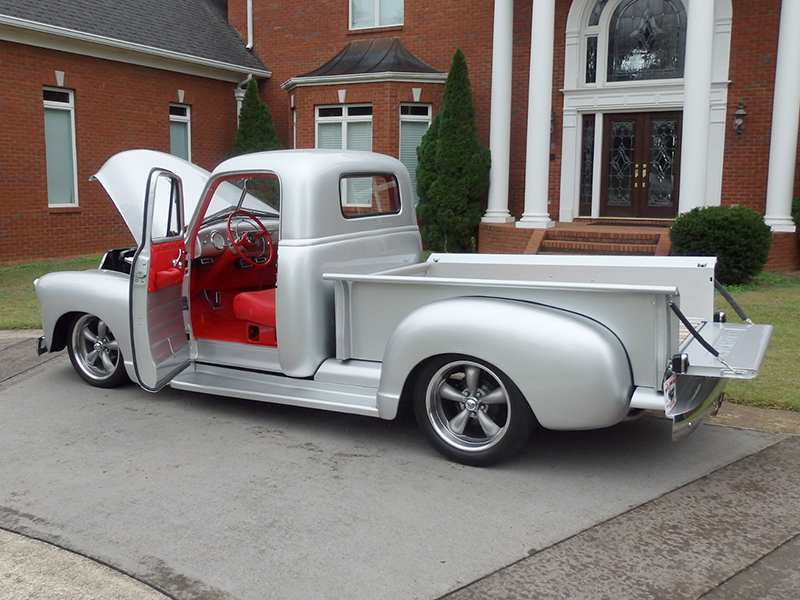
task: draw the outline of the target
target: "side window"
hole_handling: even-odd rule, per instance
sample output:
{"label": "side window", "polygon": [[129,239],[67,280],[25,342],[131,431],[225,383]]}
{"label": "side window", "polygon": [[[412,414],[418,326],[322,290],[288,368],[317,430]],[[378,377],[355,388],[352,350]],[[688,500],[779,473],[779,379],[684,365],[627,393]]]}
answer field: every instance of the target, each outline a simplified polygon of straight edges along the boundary
{"label": "side window", "polygon": [[350,29],[359,29],[379,27],[398,26],[404,24],[404,0],[350,0]]}
{"label": "side window", "polygon": [[400,139],[399,158],[408,170],[411,179],[415,205],[418,201],[416,186],[417,149],[431,122],[431,106],[426,104],[402,104],[400,108]]}
{"label": "side window", "polygon": [[77,179],[77,168],[75,138],[74,91],[57,88],[44,88],[43,93],[48,205],[52,207],[71,206],[78,206]]}
{"label": "side window", "polygon": [[162,241],[174,238],[180,238],[183,234],[183,214],[182,191],[180,181],[163,172],[154,174],[150,179],[149,196],[148,200],[152,205],[153,216],[151,237],[152,241]]}
{"label": "side window", "polygon": [[394,175],[346,175],[340,181],[340,198],[343,215],[347,218],[395,214],[400,211],[400,201],[398,184]]}
{"label": "side window", "polygon": [[170,153],[174,155],[189,161],[191,160],[191,120],[190,107],[185,105],[175,104],[170,104],[169,108],[170,120]]}
{"label": "side window", "polygon": [[316,108],[316,147],[327,149],[343,149],[372,151],[372,105],[340,105],[338,106],[321,106]]}

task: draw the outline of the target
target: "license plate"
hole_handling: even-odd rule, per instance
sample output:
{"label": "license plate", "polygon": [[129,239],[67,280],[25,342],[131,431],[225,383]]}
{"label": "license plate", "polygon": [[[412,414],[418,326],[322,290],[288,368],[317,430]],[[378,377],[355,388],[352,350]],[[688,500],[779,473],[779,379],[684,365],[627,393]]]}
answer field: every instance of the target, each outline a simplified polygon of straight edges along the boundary
{"label": "license plate", "polygon": [[663,390],[666,402],[666,414],[670,414],[675,407],[677,401],[676,388],[676,374],[670,374],[670,376],[665,379],[663,385]]}

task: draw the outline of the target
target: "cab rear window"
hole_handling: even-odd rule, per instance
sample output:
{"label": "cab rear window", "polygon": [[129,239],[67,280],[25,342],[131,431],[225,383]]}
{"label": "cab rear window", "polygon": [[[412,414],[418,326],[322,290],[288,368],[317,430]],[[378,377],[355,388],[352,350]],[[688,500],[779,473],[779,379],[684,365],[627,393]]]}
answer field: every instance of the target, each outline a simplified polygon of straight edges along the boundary
{"label": "cab rear window", "polygon": [[345,218],[356,218],[370,216],[394,214],[399,213],[401,206],[398,182],[394,175],[388,174],[374,174],[372,175],[347,175],[342,177],[340,181],[340,199],[342,212]]}

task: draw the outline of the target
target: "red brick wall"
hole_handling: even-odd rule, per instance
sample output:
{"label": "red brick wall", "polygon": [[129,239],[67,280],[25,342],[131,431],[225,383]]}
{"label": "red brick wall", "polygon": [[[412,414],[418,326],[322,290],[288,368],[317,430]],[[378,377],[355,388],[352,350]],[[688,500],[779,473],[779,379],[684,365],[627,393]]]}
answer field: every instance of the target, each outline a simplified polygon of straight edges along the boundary
{"label": "red brick wall", "polygon": [[[456,0],[442,0],[432,9],[430,4],[408,2],[405,8],[405,23],[402,27],[382,28],[350,32],[348,28],[348,2],[344,0],[320,0],[312,4],[299,0],[293,0],[278,4],[255,2],[254,28],[256,41],[255,49],[273,73],[273,78],[261,86],[262,96],[270,107],[279,137],[286,148],[292,144],[290,95],[279,86],[289,79],[312,71],[332,58],[353,40],[397,36],[419,58],[436,69],[446,72],[457,47],[461,46],[467,60],[482,141],[488,146],[489,112],[491,85],[491,63],[493,0],[476,0],[466,3]],[[356,102],[355,97],[361,95],[367,97],[374,92],[368,86],[353,85],[349,86],[330,86],[330,90],[318,89],[325,103],[338,104],[336,89],[348,89],[347,103]],[[307,91],[295,90],[296,103],[301,100],[305,103],[302,108],[298,105],[298,127],[308,131],[306,120],[314,118],[314,112],[306,110],[314,101],[307,100]],[[438,103],[428,95],[429,85],[396,84],[397,102],[413,101],[409,96],[411,87],[424,87],[422,102]],[[230,15],[242,13],[247,0],[229,0]],[[397,114],[395,104],[390,119],[396,128]],[[301,139],[304,147],[314,146],[305,135]],[[397,144],[391,144],[393,155],[397,156]],[[376,131],[380,128],[375,114],[373,120]]]}
{"label": "red brick wall", "polygon": [[[733,0],[733,18],[731,38],[730,79],[726,128],[726,144],[723,177],[722,200],[724,205],[736,204],[750,207],[763,213],[766,208],[766,196],[774,82],[777,47],[777,34],[780,17],[780,0],[756,2],[745,0]],[[741,99],[745,101],[747,114],[741,135],[737,135],[732,128],[733,115]]]}
{"label": "red brick wall", "polygon": [[[130,245],[132,240],[121,218],[99,183],[87,181],[111,155],[126,149],[147,148],[169,152],[169,102],[178,102],[178,89],[185,90],[184,104],[191,105],[192,161],[210,170],[222,160],[231,145],[236,125],[236,105],[233,93],[234,84],[0,41],[0,60],[4,70],[0,85],[0,108],[3,114],[0,141],[3,175],[0,182],[0,265],[79,256],[100,255],[109,248]],[[48,208],[44,137],[43,86],[57,86],[55,70],[65,71],[64,88],[74,90],[79,206],[75,208]]]}
{"label": "red brick wall", "polygon": [[779,233],[777,232],[772,234],[772,245],[770,251],[769,259],[765,267],[765,271],[778,272],[787,272],[800,270],[800,236],[796,233]]}
{"label": "red brick wall", "polygon": [[481,223],[479,228],[478,247],[478,252],[485,253],[516,254],[523,254],[532,236],[536,230],[527,228],[517,228],[514,223],[505,224]]}

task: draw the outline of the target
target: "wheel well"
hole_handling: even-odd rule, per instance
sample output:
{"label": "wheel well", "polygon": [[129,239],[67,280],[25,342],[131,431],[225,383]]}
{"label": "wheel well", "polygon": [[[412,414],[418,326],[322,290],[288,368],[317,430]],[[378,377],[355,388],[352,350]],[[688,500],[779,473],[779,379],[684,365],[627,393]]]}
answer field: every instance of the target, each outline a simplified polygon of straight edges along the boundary
{"label": "wheel well", "polygon": [[77,316],[84,314],[79,312],[69,312],[61,316],[56,323],[53,332],[53,339],[51,344],[50,351],[53,352],[62,350],[66,347],[70,332],[71,325]]}
{"label": "wheel well", "polygon": [[538,427],[538,419],[533,408],[522,390],[516,384],[505,372],[505,371],[493,363],[480,357],[466,354],[454,353],[442,353],[429,356],[417,363],[409,373],[404,383],[400,399],[400,406],[406,408],[410,406],[412,401],[414,386],[420,371],[430,362],[439,359],[457,360],[460,359],[477,360],[491,366],[512,382],[517,389],[519,394],[528,406],[535,422]]}

